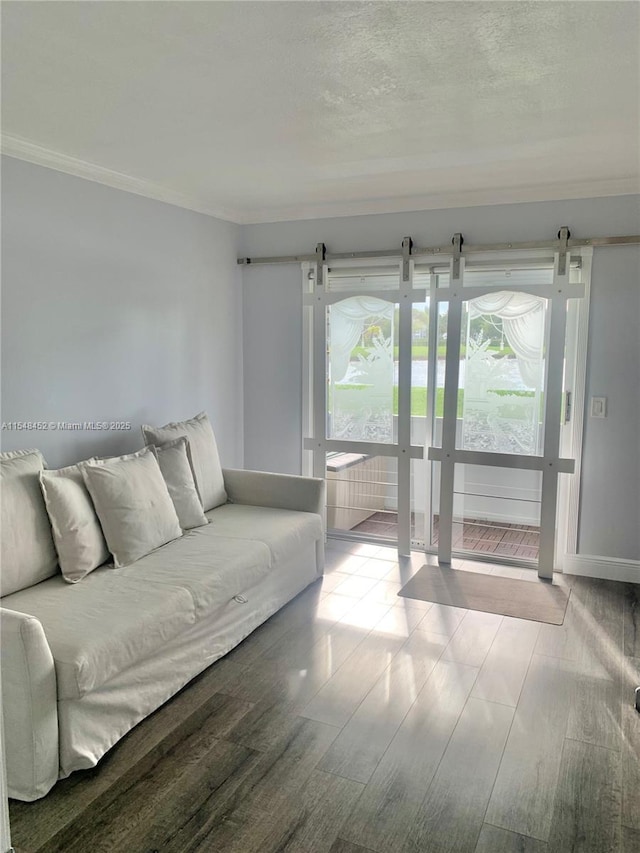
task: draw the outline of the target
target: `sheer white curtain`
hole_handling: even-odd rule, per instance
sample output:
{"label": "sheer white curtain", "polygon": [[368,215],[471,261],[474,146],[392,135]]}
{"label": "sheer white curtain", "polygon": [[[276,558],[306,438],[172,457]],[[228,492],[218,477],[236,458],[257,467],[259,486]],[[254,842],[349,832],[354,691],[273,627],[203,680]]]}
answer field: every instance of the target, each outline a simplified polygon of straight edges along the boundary
{"label": "sheer white curtain", "polygon": [[493,315],[501,318],[506,339],[516,356],[521,378],[525,385],[532,388],[538,387],[540,382],[540,364],[542,359],[544,340],[544,299],[530,294],[501,291],[471,300],[469,304],[470,316],[474,318],[483,315]]}
{"label": "sheer white curtain", "polygon": [[344,379],[348,371],[351,352],[358,342],[363,332],[365,319],[373,315],[382,318],[393,318],[394,304],[375,297],[363,296],[352,297],[332,305],[330,316],[330,354],[331,376],[332,383],[339,383]]}
{"label": "sheer white curtain", "polygon": [[[469,307],[471,318],[483,315],[493,315],[501,318],[506,339],[516,356],[521,377],[525,385],[534,388],[539,385],[539,374],[544,342],[544,299],[530,294],[502,291],[470,300]],[[333,305],[331,309],[330,344],[331,379],[333,383],[340,383],[348,372],[351,353],[362,335],[365,320],[372,315],[393,319],[394,304],[375,297],[363,296],[349,298]]]}

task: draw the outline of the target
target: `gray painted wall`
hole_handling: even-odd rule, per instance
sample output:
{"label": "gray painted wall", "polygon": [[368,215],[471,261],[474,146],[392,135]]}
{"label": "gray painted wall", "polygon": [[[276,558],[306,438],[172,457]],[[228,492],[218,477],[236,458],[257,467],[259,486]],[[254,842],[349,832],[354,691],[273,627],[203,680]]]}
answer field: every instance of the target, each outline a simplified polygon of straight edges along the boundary
{"label": "gray painted wall", "polygon": [[[132,432],[88,431],[2,432],[2,448],[41,447],[51,467],[67,464],[92,454],[107,455],[140,447],[139,425],[189,417],[204,407],[212,417],[224,463],[246,467],[285,472],[300,471],[301,417],[301,295],[299,267],[291,265],[237,269],[236,256],[310,252],[320,239],[334,251],[393,247],[407,234],[423,245],[446,243],[455,231],[462,231],[470,243],[547,238],[567,223],[575,236],[640,233],[639,197],[627,197],[313,220],[240,227],[9,158],[3,158],[2,263],[2,421],[132,421]],[[586,419],[580,533],[580,553],[632,559],[640,559],[640,248],[616,247],[594,252],[588,395],[608,397],[608,417],[604,420]]]}
{"label": "gray painted wall", "polygon": [[243,457],[242,410],[241,276],[236,263],[239,228],[232,224],[6,157],[2,160],[2,421],[132,421],[132,431],[2,431],[2,449],[40,448],[52,468],[94,455],[110,455],[141,447],[140,423],[160,424],[189,417],[206,408],[214,425],[223,464],[240,466]]}
{"label": "gray painted wall", "polygon": [[[608,416],[605,420],[586,419],[585,428],[579,553],[627,559],[640,559],[640,247],[601,248],[594,253],[587,396],[608,396]],[[566,223],[575,237],[640,233],[640,197],[623,197],[364,216],[243,226],[241,234],[243,256],[313,253],[317,241],[325,242],[330,251],[372,250],[399,245],[403,236],[410,235],[419,246],[445,244],[457,230],[462,232],[469,243],[547,239],[555,234]],[[301,415],[301,290],[299,266],[248,267],[243,270],[245,466],[281,472],[300,471]]]}
{"label": "gray painted wall", "polygon": [[[587,396],[607,397],[607,418],[601,419],[585,417],[579,539],[581,553],[640,560],[640,246],[594,250],[589,331],[589,351],[587,369]],[[640,233],[637,220],[634,233]]]}

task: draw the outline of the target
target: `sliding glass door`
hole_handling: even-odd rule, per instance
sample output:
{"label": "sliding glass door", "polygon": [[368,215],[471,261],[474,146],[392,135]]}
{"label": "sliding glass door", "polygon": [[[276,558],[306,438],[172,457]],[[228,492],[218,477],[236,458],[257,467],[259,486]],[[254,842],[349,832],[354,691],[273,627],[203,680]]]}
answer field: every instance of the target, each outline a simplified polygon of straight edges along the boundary
{"label": "sliding glass door", "polygon": [[566,330],[577,328],[574,315],[585,291],[579,262],[557,258],[499,258],[493,261],[453,258],[448,265],[394,258],[368,265],[365,259],[305,268],[305,471],[326,478],[328,534],[396,545],[402,555],[416,548],[437,554],[445,565],[455,555],[537,565],[542,575],[549,577],[554,557],[559,474],[573,472],[573,459],[559,455],[573,448],[566,438],[569,394],[575,379],[574,340],[566,348]]}
{"label": "sliding glass door", "polygon": [[[329,305],[327,311],[327,437],[338,442],[368,442],[393,446],[396,432],[397,386],[394,353],[397,334],[398,303],[367,294],[347,297]],[[343,531],[349,530],[393,539],[397,520],[397,466],[393,457],[334,450],[327,453],[327,524],[329,529]]]}
{"label": "sliding glass door", "polygon": [[413,334],[417,341],[414,348],[423,355],[422,415],[426,420],[426,361],[428,337],[427,287],[414,287],[412,277],[413,266],[392,258],[371,265],[358,261],[304,270],[306,348],[304,429],[305,471],[327,479],[327,527],[330,533],[397,545],[401,554],[409,554],[412,544],[411,461],[425,458],[425,439],[412,443],[411,428]]}

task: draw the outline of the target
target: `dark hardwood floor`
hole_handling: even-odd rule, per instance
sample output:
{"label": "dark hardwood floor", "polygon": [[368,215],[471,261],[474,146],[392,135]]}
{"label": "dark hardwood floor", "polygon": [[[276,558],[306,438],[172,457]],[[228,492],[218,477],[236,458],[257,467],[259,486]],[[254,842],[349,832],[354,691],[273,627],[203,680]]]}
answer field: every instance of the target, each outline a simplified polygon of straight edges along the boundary
{"label": "dark hardwood floor", "polygon": [[[633,709],[633,689],[640,681],[640,586],[565,576],[557,579],[573,588],[563,627],[398,598],[397,589],[426,561],[422,554],[398,564],[392,550],[334,542],[327,550],[327,574],[127,736],[93,770],[76,773],[35,804],[11,803],[12,840],[19,853],[154,853],[474,853],[638,853],[640,837],[640,715]],[[533,571],[459,562],[454,567],[538,581]]]}

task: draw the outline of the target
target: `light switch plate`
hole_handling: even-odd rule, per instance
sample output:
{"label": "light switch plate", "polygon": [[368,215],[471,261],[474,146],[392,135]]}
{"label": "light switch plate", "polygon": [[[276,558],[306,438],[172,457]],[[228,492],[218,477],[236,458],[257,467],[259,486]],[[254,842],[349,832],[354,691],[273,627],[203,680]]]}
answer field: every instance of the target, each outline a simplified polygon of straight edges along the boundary
{"label": "light switch plate", "polygon": [[590,416],[596,418],[606,418],[606,409],[607,397],[592,397],[590,404]]}

